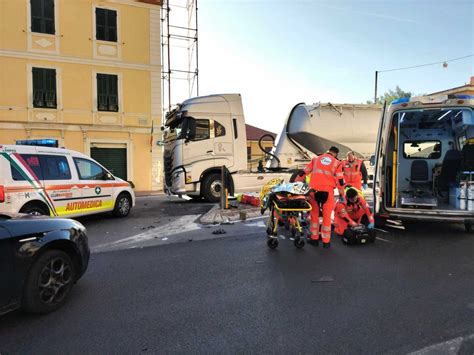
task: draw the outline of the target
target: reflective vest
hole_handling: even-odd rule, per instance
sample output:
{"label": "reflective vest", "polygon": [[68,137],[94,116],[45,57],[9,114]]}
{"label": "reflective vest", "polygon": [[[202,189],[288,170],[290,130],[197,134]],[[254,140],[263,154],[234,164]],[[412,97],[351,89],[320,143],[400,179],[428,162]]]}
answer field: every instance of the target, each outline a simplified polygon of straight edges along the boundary
{"label": "reflective vest", "polygon": [[305,169],[305,173],[310,174],[310,181],[309,186],[319,191],[329,191],[334,189],[338,185],[337,182],[339,179],[343,179],[342,168],[340,161],[335,158],[329,153],[326,153],[314,158],[313,158]]}
{"label": "reflective vest", "polygon": [[344,204],[344,208],[341,211],[340,218],[348,217],[353,220],[357,220],[366,214],[370,223],[374,223],[374,219],[370,209],[366,202],[363,198],[359,196],[357,202],[352,204],[346,201]]}
{"label": "reflective vest", "polygon": [[356,158],[351,162],[346,159],[342,162],[344,179],[345,183],[348,184],[361,183],[362,180],[361,165],[364,162],[361,160]]}

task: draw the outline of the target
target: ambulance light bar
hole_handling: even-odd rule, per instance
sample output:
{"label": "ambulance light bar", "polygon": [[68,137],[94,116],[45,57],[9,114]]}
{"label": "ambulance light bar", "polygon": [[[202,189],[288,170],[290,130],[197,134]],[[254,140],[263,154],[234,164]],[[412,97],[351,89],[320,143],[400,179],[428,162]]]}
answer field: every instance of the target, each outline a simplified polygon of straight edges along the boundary
{"label": "ambulance light bar", "polygon": [[16,145],[24,145],[35,146],[54,147],[59,147],[59,143],[58,140],[52,139],[38,139],[36,140],[18,140],[16,141]]}

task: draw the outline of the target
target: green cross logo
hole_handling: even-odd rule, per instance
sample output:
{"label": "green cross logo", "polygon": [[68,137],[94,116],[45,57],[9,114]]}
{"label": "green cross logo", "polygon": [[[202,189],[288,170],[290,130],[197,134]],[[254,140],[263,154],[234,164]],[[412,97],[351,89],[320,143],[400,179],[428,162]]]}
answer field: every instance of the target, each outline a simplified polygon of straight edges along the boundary
{"label": "green cross logo", "polygon": [[100,186],[96,186],[95,188],[95,192],[98,196],[101,192],[101,187]]}

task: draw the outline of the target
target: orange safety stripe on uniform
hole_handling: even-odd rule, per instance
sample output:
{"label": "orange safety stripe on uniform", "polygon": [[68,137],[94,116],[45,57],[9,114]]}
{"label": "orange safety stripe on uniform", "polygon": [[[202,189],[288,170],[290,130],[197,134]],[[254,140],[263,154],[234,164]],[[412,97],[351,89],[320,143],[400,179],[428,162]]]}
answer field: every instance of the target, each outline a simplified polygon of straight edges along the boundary
{"label": "orange safety stripe on uniform", "polygon": [[329,226],[330,227],[325,226],[322,226],[321,229],[322,233],[325,233],[322,231],[331,231],[331,227]]}
{"label": "orange safety stripe on uniform", "polygon": [[317,168],[315,168],[314,170],[313,168],[313,173],[321,173],[329,176],[333,176],[334,174],[329,171]]}

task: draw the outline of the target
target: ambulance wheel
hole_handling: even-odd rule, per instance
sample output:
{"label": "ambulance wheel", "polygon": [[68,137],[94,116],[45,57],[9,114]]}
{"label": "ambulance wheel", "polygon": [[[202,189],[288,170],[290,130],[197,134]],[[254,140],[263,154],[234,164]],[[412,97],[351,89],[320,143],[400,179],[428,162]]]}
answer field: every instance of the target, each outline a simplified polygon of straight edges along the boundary
{"label": "ambulance wheel", "polygon": [[471,231],[472,233],[472,223],[470,222],[465,222],[464,224],[466,232],[470,233]]}
{"label": "ambulance wheel", "polygon": [[294,240],[294,244],[296,248],[301,249],[304,247],[305,243],[303,238],[298,238]]}
{"label": "ambulance wheel", "polygon": [[278,239],[274,238],[269,238],[267,241],[267,246],[271,249],[276,249],[278,247],[279,243]]}
{"label": "ambulance wheel", "polygon": [[39,204],[32,202],[34,203],[29,203],[22,207],[19,212],[22,213],[39,216],[40,215],[44,215],[48,216],[50,215],[49,210],[45,207]]}
{"label": "ambulance wheel", "polygon": [[121,193],[117,198],[113,212],[114,216],[119,217],[127,217],[130,212],[132,204],[131,198],[128,194],[124,193]]}

